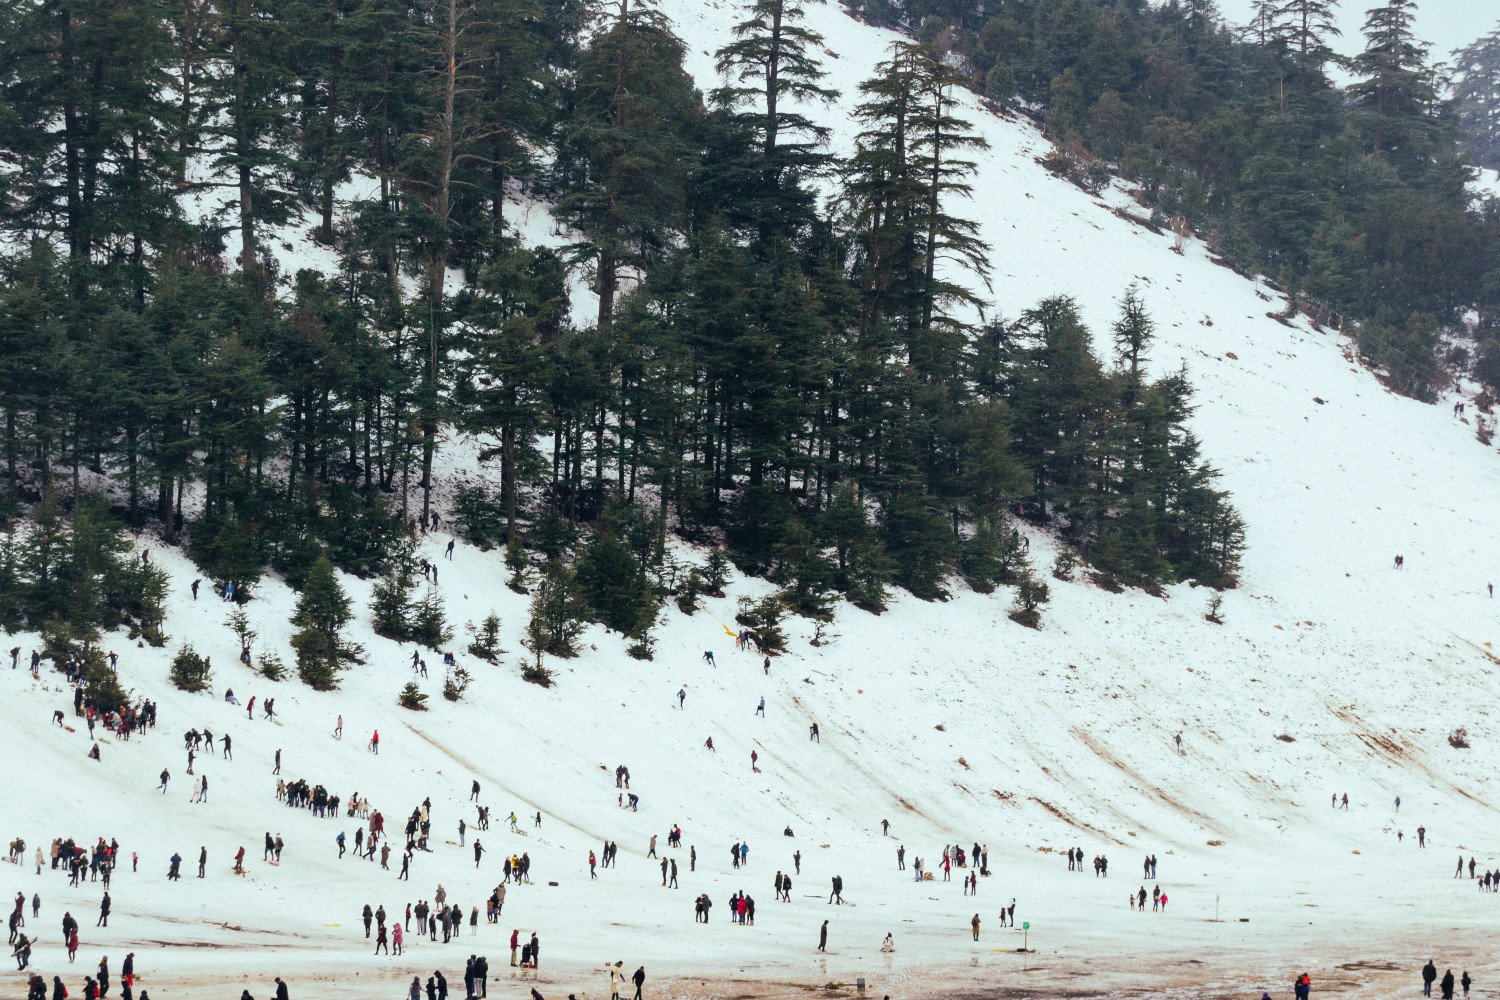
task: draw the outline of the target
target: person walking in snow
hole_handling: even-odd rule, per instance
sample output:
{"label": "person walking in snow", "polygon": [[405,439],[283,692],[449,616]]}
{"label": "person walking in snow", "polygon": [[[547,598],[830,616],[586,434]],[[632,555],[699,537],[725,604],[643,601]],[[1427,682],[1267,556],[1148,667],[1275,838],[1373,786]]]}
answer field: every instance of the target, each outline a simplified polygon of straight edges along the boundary
{"label": "person walking in snow", "polygon": [[705,650],[702,658],[708,665],[716,667],[716,664],[712,650]]}
{"label": "person walking in snow", "polygon": [[817,952],[826,952],[826,948],[828,932],[828,925],[829,921],[825,919],[820,927],[819,942]]}
{"label": "person walking in snow", "polygon": [[378,730],[375,730],[367,746],[367,750],[373,754],[379,755],[379,735]]}
{"label": "person walking in snow", "polygon": [[679,703],[679,709],[683,709],[685,702],[685,687],[679,689],[678,695]]}
{"label": "person walking in snow", "polygon": [[765,718],[765,700],[764,696],[760,696],[758,705],[755,714],[761,717]]}
{"label": "person walking in snow", "polygon": [[473,849],[476,869],[480,867],[482,855],[484,851],[480,840],[476,839]]}
{"label": "person walking in snow", "polygon": [[752,773],[759,773],[759,769],[757,765],[758,757],[758,752],[753,749],[750,756],[752,767]]}

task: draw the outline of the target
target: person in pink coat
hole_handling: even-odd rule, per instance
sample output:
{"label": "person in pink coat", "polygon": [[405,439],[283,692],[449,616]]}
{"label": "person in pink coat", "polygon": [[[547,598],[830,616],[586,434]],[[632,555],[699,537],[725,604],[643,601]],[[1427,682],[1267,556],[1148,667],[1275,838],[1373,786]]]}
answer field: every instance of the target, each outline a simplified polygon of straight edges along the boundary
{"label": "person in pink coat", "polygon": [[400,921],[393,924],[392,937],[392,943],[393,949],[392,954],[397,955],[402,954],[403,936],[403,929]]}

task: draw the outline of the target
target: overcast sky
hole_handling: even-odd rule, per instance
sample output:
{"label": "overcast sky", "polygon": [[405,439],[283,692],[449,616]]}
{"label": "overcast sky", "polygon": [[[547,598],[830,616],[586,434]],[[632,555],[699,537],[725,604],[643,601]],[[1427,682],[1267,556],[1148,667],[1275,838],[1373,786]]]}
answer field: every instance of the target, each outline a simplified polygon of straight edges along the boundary
{"label": "overcast sky", "polygon": [[[1434,61],[1449,61],[1454,50],[1463,47],[1494,29],[1500,21],[1500,3],[1495,0],[1417,0],[1416,28],[1419,39],[1430,44]],[[1363,47],[1363,37],[1360,33],[1366,10],[1378,4],[1370,0],[1341,0],[1339,25],[1343,37],[1335,42],[1335,49],[1351,54]],[[1221,11],[1231,23],[1242,24],[1248,21],[1252,5],[1250,0],[1219,0]]]}

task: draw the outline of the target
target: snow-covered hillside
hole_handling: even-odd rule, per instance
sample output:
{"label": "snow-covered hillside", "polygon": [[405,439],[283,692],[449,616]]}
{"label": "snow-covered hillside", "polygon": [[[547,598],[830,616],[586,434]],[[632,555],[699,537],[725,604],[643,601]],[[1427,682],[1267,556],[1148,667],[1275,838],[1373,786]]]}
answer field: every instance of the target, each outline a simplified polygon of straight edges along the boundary
{"label": "snow-covered hillside", "polygon": [[[161,702],[159,729],[87,760],[88,738],[48,724],[72,699],[56,674],[21,670],[0,670],[6,782],[0,832],[44,847],[53,837],[115,837],[142,862],[114,880],[111,926],[94,929],[99,883],[70,888],[61,873],[8,867],[1,889],[42,896],[34,967],[76,985],[104,954],[114,970],[128,950],[152,997],[263,995],[279,973],[297,998],[398,997],[412,978],[442,967],[455,991],[468,954],[488,954],[498,997],[608,997],[604,961],[646,966],[648,997],[790,996],[864,976],[876,996],[1087,994],[1255,995],[1307,970],[1316,986],[1368,997],[1404,995],[1425,958],[1472,971],[1483,990],[1500,970],[1483,945],[1497,899],[1449,876],[1459,853],[1498,869],[1495,681],[1500,541],[1488,527],[1500,466],[1466,419],[1389,394],[1333,333],[1271,318],[1281,299],[1187,246],[1120,217],[1136,207],[1123,192],[1095,198],[1041,168],[1046,143],[1029,125],[992,116],[967,102],[992,149],[981,159],[972,213],[993,248],[994,299],[1011,316],[1054,292],[1075,295],[1094,329],[1104,331],[1126,286],[1137,281],[1160,329],[1151,365],[1186,368],[1199,393],[1194,425],[1250,527],[1243,587],[1224,596],[1222,626],[1203,619],[1209,595],[1184,585],[1159,598],[1056,581],[1040,632],[1008,621],[1009,595],[956,594],[943,605],[900,600],[882,617],[842,608],[829,645],[810,647],[811,626],[793,621],[791,649],[769,669],[729,640],[736,597],[765,587],[743,579],[691,618],[669,609],[654,663],[628,659],[621,637],[594,629],[548,691],[522,682],[516,664],[527,599],[506,590],[500,556],[460,546],[448,562],[445,530],[423,540],[454,624],[500,614],[508,653],[496,668],[459,655],[477,678],[462,704],[442,700],[439,658],[428,653],[430,712],[397,708],[412,652],[356,628],[369,657],[333,694],[264,681],[237,664],[225,604],[187,591],[196,571],[180,554],[141,538],[174,579],[164,651],[113,640],[125,684]],[[277,803],[271,759],[281,749],[284,776],[367,796],[394,829],[430,795],[438,841],[404,883],[374,863],[338,859],[334,836],[355,826]],[[451,900],[482,909],[505,853],[530,852],[533,884],[511,888],[500,923],[451,945],[409,940],[405,956],[374,956],[357,918],[364,902],[395,914],[444,885]],[[811,9],[841,101],[822,115],[847,151],[855,92],[893,38],[824,6]],[[728,3],[667,3],[704,90],[736,13]],[[991,874],[968,901],[959,880],[918,883],[895,867],[897,846],[936,867],[945,843],[988,844]],[[234,761],[200,756],[211,800],[192,805],[180,734],[193,726],[234,736]],[[268,581],[248,607],[262,647],[286,651],[295,594]],[[166,683],[170,652],[186,640],[214,659],[214,694],[184,695]],[[495,816],[480,869],[456,837],[474,779]],[[1154,852],[1169,908],[1139,915],[1119,905]],[[511,928],[538,931],[548,960],[537,973],[510,970],[504,953]],[[680,824],[679,889],[665,889],[647,843]],[[67,968],[56,929],[65,908],[83,923],[78,966]],[[727,896],[743,888],[759,902],[755,927],[726,926]],[[1063,850],[1110,858],[1109,879],[1067,872]],[[240,699],[275,697],[279,726],[222,702],[231,686]],[[475,452],[459,439],[447,453],[444,482],[488,473],[454,457]],[[772,875],[791,866],[802,855],[790,904],[773,901]],[[617,840],[620,864],[590,881],[587,857]],[[628,765],[640,811],[620,810],[613,772]],[[996,909],[1012,899],[1031,931],[1000,930]],[[266,831],[288,844],[279,868],[260,861]],[[693,898],[706,891],[715,905],[707,927],[692,921]],[[748,870],[732,870],[725,855],[738,840],[750,844]],[[831,876],[842,875],[849,907],[826,903]],[[182,882],[163,879],[172,852],[187,858]],[[23,976],[5,972],[0,997],[23,996]],[[368,608],[369,584],[344,580],[358,607]],[[1033,560],[1050,565],[1050,540],[1032,536]],[[555,239],[540,207],[526,233]],[[1447,733],[1466,726],[1473,749],[1450,748]],[[249,852],[248,875],[229,873],[238,846]],[[198,848],[209,850],[208,878],[194,879]],[[814,952],[823,920],[830,920],[828,953]]]}

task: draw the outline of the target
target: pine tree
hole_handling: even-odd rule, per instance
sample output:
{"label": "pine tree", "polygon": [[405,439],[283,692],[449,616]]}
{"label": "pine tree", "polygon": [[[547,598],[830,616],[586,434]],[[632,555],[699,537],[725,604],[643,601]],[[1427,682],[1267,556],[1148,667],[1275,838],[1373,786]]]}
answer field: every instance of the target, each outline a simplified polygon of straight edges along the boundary
{"label": "pine tree", "polygon": [[834,566],[833,584],[856,606],[874,612],[884,611],[888,587],[894,575],[894,567],[885,549],[885,545],[855,483],[845,482],[836,487],[820,521],[819,536],[827,539],[833,550]]}
{"label": "pine tree", "polygon": [[644,566],[615,527],[606,524],[590,538],[576,564],[576,579],[580,597],[601,624],[621,634],[630,634],[644,618],[653,616],[659,602],[647,578]]}
{"label": "pine tree", "polygon": [[610,325],[623,269],[649,270],[682,222],[685,180],[693,149],[693,136],[701,118],[701,104],[683,65],[683,46],[648,0],[622,0],[580,57],[575,86],[573,114],[563,136],[561,154],[572,170],[558,204],[558,215],[586,236],[586,242],[574,248],[574,257],[592,262],[599,303],[597,325],[602,331]]}
{"label": "pine tree", "polygon": [[164,100],[169,82],[170,43],[163,8],[155,3],[81,4],[25,3],[10,7],[0,45],[0,78],[7,81],[0,122],[0,148],[7,149],[7,226],[26,233],[56,232],[67,251],[70,296],[78,308],[104,288],[120,287],[140,301],[147,279],[147,250],[162,245],[179,213],[167,192],[178,160],[168,141],[170,111]]}
{"label": "pine tree", "polygon": [[1301,66],[1308,79],[1322,81],[1322,67],[1334,57],[1330,39],[1339,37],[1341,33],[1336,25],[1337,0],[1282,0],[1276,8],[1272,31],[1277,36],[1283,38]]}
{"label": "pine tree", "polygon": [[1121,303],[1120,314],[1113,328],[1116,362],[1125,369],[1132,380],[1140,380],[1140,363],[1146,359],[1146,353],[1154,336],[1154,324],[1141,299],[1138,284],[1132,283],[1127,290]]}
{"label": "pine tree", "polygon": [[440,650],[452,637],[452,631],[447,624],[445,608],[435,589],[430,585],[422,600],[416,604],[412,610],[409,632],[411,640],[421,644],[432,650]]}
{"label": "pine tree", "polygon": [[797,0],[751,0],[746,5],[747,18],[733,28],[734,39],[716,53],[718,71],[731,81],[713,93],[714,102],[732,113],[734,122],[753,137],[753,158],[745,167],[755,179],[752,190],[737,190],[737,200],[751,203],[750,213],[762,240],[774,239],[772,233],[785,235],[798,219],[795,203],[804,200],[798,183],[825,168],[831,159],[822,149],[829,130],[813,122],[801,109],[811,104],[828,103],[838,94],[820,83],[825,74],[815,53],[825,45],[821,36],[805,26],[803,4]]}
{"label": "pine tree", "polygon": [[1434,150],[1436,125],[1432,118],[1438,102],[1430,71],[1425,64],[1425,47],[1416,42],[1412,30],[1415,0],[1388,0],[1384,5],[1369,10],[1363,28],[1367,46],[1353,61],[1352,70],[1361,78],[1348,89],[1354,105],[1353,119],[1360,125],[1369,153],[1378,158],[1387,158],[1409,176],[1428,168]]}
{"label": "pine tree", "polygon": [[338,686],[337,674],[349,662],[358,660],[359,648],[345,642],[341,632],[352,619],[351,604],[335,578],[333,566],[326,554],[321,554],[312,565],[302,589],[292,623],[296,630],[292,638],[292,645],[297,654],[299,674],[305,683],[318,690],[330,690]]}
{"label": "pine tree", "polygon": [[566,658],[578,655],[577,640],[584,628],[588,607],[583,598],[574,569],[560,560],[552,560],[544,570],[534,588],[526,634],[525,644],[536,658],[536,666],[540,668],[543,654]]}
{"label": "pine tree", "polygon": [[216,185],[232,187],[240,237],[239,266],[247,272],[257,267],[257,226],[282,222],[290,216],[292,159],[285,151],[291,128],[290,100],[293,81],[287,61],[289,46],[285,23],[279,18],[281,0],[227,0],[204,8],[208,21],[205,31],[212,47],[207,54],[213,69],[203,75],[198,108],[200,118],[197,130],[208,154]]}
{"label": "pine tree", "polygon": [[373,585],[370,609],[372,629],[376,634],[399,642],[408,638],[411,633],[413,611],[411,593],[414,588],[414,576],[409,560],[395,559],[386,575]]}
{"label": "pine tree", "polygon": [[497,614],[492,613],[486,616],[474,632],[474,641],[468,647],[468,653],[492,663],[498,662],[498,654],[502,651],[500,647],[500,633],[501,621]]}
{"label": "pine tree", "polygon": [[178,650],[173,659],[170,670],[170,675],[173,685],[179,689],[191,693],[202,692],[210,687],[211,672],[203,657],[197,653],[189,643]]}
{"label": "pine tree", "polygon": [[1458,52],[1454,59],[1452,94],[1457,122],[1462,132],[1463,142],[1478,166],[1500,170],[1500,29],[1496,29]]}
{"label": "pine tree", "polygon": [[500,458],[500,503],[504,518],[504,541],[508,546],[518,540],[519,488],[540,471],[531,443],[542,426],[548,371],[543,343],[555,340],[566,323],[566,288],[559,260],[549,250],[512,248],[481,273],[480,290],[465,326],[473,331],[470,354],[456,396],[463,426],[495,436],[497,446],[483,450],[480,458]]}

